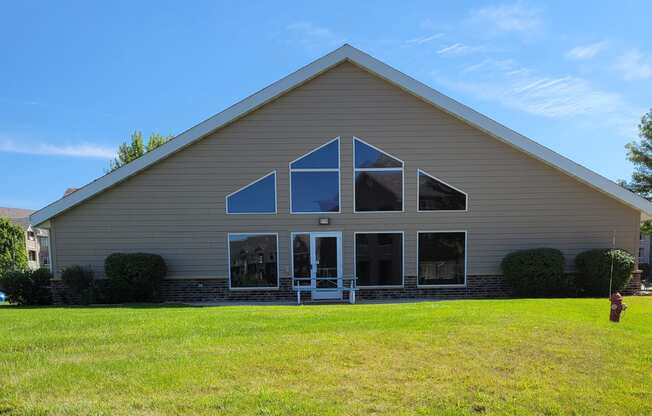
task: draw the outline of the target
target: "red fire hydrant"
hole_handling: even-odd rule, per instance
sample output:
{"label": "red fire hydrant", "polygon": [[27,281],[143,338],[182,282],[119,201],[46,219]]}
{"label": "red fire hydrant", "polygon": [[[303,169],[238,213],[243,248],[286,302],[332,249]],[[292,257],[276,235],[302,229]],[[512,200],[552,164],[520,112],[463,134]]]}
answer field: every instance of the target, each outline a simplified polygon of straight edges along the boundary
{"label": "red fire hydrant", "polygon": [[613,322],[619,322],[621,314],[626,308],[627,310],[627,305],[623,303],[623,299],[622,295],[618,292],[615,293],[610,296],[610,300],[611,304],[610,319]]}

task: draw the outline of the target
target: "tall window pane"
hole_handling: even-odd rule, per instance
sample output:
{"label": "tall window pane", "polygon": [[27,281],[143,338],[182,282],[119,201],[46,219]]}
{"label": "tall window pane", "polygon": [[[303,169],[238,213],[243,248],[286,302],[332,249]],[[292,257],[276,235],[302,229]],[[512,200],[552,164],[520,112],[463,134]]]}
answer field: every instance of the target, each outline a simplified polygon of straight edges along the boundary
{"label": "tall window pane", "polygon": [[300,213],[339,212],[339,176],[338,172],[297,171],[291,173],[291,209],[293,213]]}
{"label": "tall window pane", "polygon": [[393,211],[403,211],[403,162],[398,159],[367,143],[358,138],[354,138],[354,160],[355,195],[354,212]]}
{"label": "tall window pane", "polygon": [[420,232],[418,235],[418,285],[432,285],[465,284],[465,258],[466,234],[463,232]]}
{"label": "tall window pane", "polygon": [[277,236],[274,234],[229,234],[229,253],[230,287],[234,288],[271,287],[278,287],[278,275],[277,258],[278,254],[277,245]]}
{"label": "tall window pane", "polygon": [[357,171],[355,178],[355,207],[357,212],[366,211],[402,211],[402,171]]}
{"label": "tall window pane", "polygon": [[391,286],[403,284],[403,258],[402,233],[357,233],[355,237],[355,270],[358,286]]}
{"label": "tall window pane", "polygon": [[310,281],[308,280],[311,276],[311,263],[310,234],[294,234],[292,244],[293,266],[293,277],[304,279],[298,282],[301,285],[310,285]]}
{"label": "tall window pane", "polygon": [[291,213],[327,213],[340,211],[339,176],[339,138],[336,138],[290,163],[290,209]]}
{"label": "tall window pane", "polygon": [[418,194],[419,210],[423,211],[432,210],[466,210],[467,197],[466,194],[419,170],[418,173]]}
{"label": "tall window pane", "polygon": [[262,178],[227,196],[227,213],[231,214],[246,213],[276,213],[276,173],[272,172]]}

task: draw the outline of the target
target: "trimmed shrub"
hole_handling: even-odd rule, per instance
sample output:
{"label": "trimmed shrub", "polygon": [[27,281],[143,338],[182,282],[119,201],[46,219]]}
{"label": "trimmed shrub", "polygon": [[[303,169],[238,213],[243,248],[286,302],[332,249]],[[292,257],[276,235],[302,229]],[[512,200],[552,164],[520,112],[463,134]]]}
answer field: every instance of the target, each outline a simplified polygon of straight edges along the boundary
{"label": "trimmed shrub", "polygon": [[613,256],[613,271],[612,292],[619,291],[623,289],[629,282],[631,278],[631,274],[635,267],[636,263],[635,257],[625,250],[619,249],[594,249],[581,253],[576,256],[575,262],[577,271],[577,284],[582,293],[589,296],[609,296],[609,286],[612,258]]}
{"label": "trimmed shrub", "polygon": [[73,265],[62,270],[61,275],[62,280],[67,290],[72,296],[75,299],[79,299],[79,302],[86,305],[95,302],[95,293],[94,274],[92,270],[78,265]]}
{"label": "trimmed shrub", "polygon": [[109,280],[109,298],[115,302],[144,302],[157,300],[161,281],[165,276],[167,272],[167,267],[165,262],[161,256],[155,254],[143,253],[113,253],[106,258],[105,263],[105,273]]}
{"label": "trimmed shrub", "polygon": [[46,305],[51,304],[52,300],[50,285],[50,281],[52,276],[49,270],[43,268],[38,270],[14,271],[5,273],[0,279],[0,287],[6,294],[9,302],[20,305]]}
{"label": "trimmed shrub", "polygon": [[539,248],[519,251],[508,254],[502,261],[501,266],[505,279],[517,295],[535,297],[570,295],[573,291],[572,278],[564,274],[564,257],[561,251],[550,248]]}

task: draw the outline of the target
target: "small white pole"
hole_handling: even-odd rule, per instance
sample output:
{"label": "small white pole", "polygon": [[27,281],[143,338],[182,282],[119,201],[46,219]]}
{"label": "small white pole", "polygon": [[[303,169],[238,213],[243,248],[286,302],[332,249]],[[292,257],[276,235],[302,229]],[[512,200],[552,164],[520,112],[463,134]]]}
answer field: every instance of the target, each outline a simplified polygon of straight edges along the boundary
{"label": "small white pole", "polygon": [[610,271],[609,292],[609,298],[611,298],[612,290],[612,283],[614,264],[614,258],[616,242],[616,232],[614,229],[613,233],[612,244],[611,262]]}

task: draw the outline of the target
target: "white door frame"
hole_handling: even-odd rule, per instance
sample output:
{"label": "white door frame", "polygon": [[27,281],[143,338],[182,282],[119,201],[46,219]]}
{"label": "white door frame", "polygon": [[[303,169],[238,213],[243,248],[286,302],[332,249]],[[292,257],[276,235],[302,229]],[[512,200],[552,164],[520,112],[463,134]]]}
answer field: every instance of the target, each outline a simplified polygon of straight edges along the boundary
{"label": "white door frame", "polygon": [[[342,246],[342,233],[338,231],[325,231],[323,232],[310,232],[310,248],[311,270],[311,280],[312,298],[313,300],[336,299],[342,299],[343,275]],[[337,242],[337,286],[340,290],[319,291],[317,287],[316,274],[317,270],[316,247],[316,239],[321,237],[335,237]]]}

